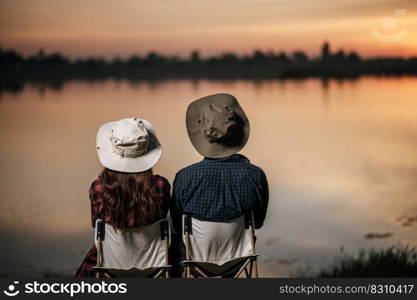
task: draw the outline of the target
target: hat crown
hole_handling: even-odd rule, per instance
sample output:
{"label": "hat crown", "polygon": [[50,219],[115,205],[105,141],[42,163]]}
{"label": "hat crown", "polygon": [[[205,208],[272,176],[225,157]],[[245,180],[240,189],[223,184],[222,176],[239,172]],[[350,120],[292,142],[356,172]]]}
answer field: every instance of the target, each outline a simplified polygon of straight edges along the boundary
{"label": "hat crown", "polygon": [[220,93],[207,96],[196,100],[189,104],[186,114],[186,120],[187,132],[190,140],[195,149],[202,155],[209,158],[218,158],[230,156],[238,152],[244,147],[248,140],[250,129],[249,121],[245,113],[234,96],[226,93]]}
{"label": "hat crown", "polygon": [[149,141],[149,134],[142,120],[135,118],[130,118],[128,119],[123,119],[115,123],[111,131],[110,142],[112,146],[113,152],[121,157],[126,157],[133,158],[138,157],[146,153],[148,149]]}
{"label": "hat crown", "polygon": [[201,127],[202,132],[210,143],[223,141],[230,137],[236,128],[236,120],[234,115],[234,111],[227,105],[220,105],[210,104],[202,108],[201,114],[199,122]]}

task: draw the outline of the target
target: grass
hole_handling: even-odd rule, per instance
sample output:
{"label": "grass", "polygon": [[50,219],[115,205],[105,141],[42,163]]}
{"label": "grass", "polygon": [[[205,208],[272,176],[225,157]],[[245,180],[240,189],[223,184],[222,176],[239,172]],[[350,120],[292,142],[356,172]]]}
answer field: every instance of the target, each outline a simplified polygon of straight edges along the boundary
{"label": "grass", "polygon": [[375,249],[376,248],[366,249],[360,249],[356,255],[341,254],[343,255],[336,259],[335,263],[318,271],[314,272],[309,269],[305,270],[300,270],[296,273],[298,277],[382,277],[417,277],[417,252],[416,248],[405,245],[395,245],[387,248]]}

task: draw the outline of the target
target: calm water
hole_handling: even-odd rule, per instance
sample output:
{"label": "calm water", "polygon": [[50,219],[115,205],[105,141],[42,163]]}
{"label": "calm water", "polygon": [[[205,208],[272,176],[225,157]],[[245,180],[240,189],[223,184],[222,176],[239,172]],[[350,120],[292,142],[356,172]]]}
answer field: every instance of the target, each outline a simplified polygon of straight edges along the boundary
{"label": "calm water", "polygon": [[[264,228],[258,232],[262,276],[288,276],[301,267],[322,267],[334,261],[342,246],[346,253],[354,253],[361,247],[381,247],[400,242],[417,246],[416,224],[406,219],[417,216],[417,78],[364,78],[356,81],[335,81],[323,82],[315,79],[299,81],[170,81],[155,83],[144,82],[136,83],[107,81],[99,83],[74,82],[66,84],[61,90],[40,89],[30,85],[18,94],[3,92],[0,99],[0,198],[0,254],[1,275],[38,276],[48,271],[66,274],[74,272],[92,243],[88,191],[89,185],[101,169],[95,153],[95,137],[98,126],[107,121],[132,116],[144,117],[154,123],[165,152],[155,171],[172,181],[177,170],[202,158],[193,150],[186,134],[184,116],[187,105],[194,99],[216,92],[229,92],[237,97],[251,121],[251,136],[248,144],[242,153],[266,171],[270,184],[270,206]],[[382,234],[385,238],[364,238],[369,233]]]}

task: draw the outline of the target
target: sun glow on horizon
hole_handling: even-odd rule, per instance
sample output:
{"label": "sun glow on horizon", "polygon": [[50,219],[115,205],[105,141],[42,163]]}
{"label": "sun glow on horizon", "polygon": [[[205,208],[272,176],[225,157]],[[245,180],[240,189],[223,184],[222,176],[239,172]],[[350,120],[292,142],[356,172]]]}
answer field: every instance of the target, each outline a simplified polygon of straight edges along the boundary
{"label": "sun glow on horizon", "polygon": [[[291,1],[245,0],[215,1],[207,2],[202,0],[154,1],[135,2],[127,0],[113,1],[109,0],[65,1],[41,0],[37,1],[21,0],[10,1],[0,0],[0,27],[1,47],[16,50],[25,55],[31,55],[43,48],[47,53],[58,52],[73,57],[98,56],[110,58],[116,56],[124,57],[136,54],[143,55],[153,50],[166,55],[187,56],[192,50],[197,49],[205,56],[214,55],[226,52],[233,52],[241,55],[250,53],[256,49],[269,51],[290,53],[297,50],[305,51],[310,57],[318,55],[322,42],[328,40],[334,50],[343,49],[348,52],[354,50],[364,57],[377,56],[400,56],[404,57],[417,56],[417,2],[409,0],[349,0],[336,1],[325,0],[320,2],[308,0]],[[385,37],[394,38],[394,42],[383,41]],[[374,30],[379,33],[377,39],[373,34]],[[406,31],[404,36],[399,34]]]}

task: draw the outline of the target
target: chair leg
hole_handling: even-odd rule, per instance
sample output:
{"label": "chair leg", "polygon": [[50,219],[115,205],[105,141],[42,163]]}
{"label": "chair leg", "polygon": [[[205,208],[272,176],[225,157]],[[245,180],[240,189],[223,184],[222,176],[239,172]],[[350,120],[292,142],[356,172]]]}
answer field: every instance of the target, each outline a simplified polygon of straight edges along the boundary
{"label": "chair leg", "polygon": [[205,278],[209,278],[208,277],[199,267],[195,266],[194,265],[195,270],[199,273],[201,273],[199,274]]}
{"label": "chair leg", "polygon": [[248,258],[239,270],[238,272],[234,277],[234,278],[238,278],[242,272],[248,264],[250,261]]}
{"label": "chair leg", "polygon": [[[256,253],[255,246],[255,230],[253,224],[254,224],[253,219],[254,221],[253,211],[251,211],[251,217],[252,221],[250,225],[249,226],[250,237],[252,248],[252,254],[254,254]],[[254,267],[254,278],[258,278],[258,273],[257,262],[256,258],[252,258]]]}
{"label": "chair leg", "polygon": [[248,278],[250,278],[250,271],[249,273],[246,266],[244,270],[245,272],[245,276]]}
{"label": "chair leg", "polygon": [[188,263],[185,267],[186,274],[186,278],[191,278],[191,273],[190,266]]}
{"label": "chair leg", "polygon": [[253,261],[251,260],[249,267],[249,278],[253,278]]}
{"label": "chair leg", "polygon": [[257,261],[255,258],[253,262],[254,266],[254,278],[258,278],[259,277],[258,274]]}
{"label": "chair leg", "polygon": [[161,278],[162,273],[163,275],[164,269],[161,269],[161,271],[160,269],[154,277],[155,278]]}
{"label": "chair leg", "polygon": [[[189,262],[190,258],[190,243],[189,232],[186,232],[185,235],[185,239],[186,244],[185,246],[186,254],[186,258]],[[186,274],[186,278],[191,278],[190,266],[188,263],[185,267]]]}

